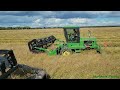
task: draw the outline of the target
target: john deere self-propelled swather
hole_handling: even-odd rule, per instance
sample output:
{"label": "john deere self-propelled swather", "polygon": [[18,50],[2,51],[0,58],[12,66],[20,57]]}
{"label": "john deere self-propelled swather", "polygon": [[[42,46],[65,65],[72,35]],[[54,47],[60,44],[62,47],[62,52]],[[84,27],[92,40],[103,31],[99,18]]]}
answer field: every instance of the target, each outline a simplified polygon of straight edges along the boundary
{"label": "john deere self-propelled swather", "polygon": [[[96,49],[97,52],[100,53],[100,47],[97,43],[97,42],[96,38],[92,37],[90,37],[90,30],[89,33],[89,37],[87,38],[80,37],[80,34],[79,27],[75,27],[76,26],[72,27],[63,27],[64,31],[64,34],[66,41],[67,42],[61,41],[58,39],[57,40],[54,36],[46,37],[48,38],[36,39],[31,40],[33,41],[28,42],[29,50],[34,53],[45,52],[47,52],[49,56],[50,55],[59,55],[57,54],[64,55],[68,55],[74,52],[81,52],[81,50],[90,49]],[[54,48],[52,49],[49,48],[52,46],[54,46]]]}

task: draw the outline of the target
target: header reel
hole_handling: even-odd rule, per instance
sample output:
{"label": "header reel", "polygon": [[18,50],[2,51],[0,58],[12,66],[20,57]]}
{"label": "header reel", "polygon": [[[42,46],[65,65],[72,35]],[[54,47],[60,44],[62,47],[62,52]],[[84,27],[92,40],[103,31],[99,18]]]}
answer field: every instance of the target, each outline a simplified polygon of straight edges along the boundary
{"label": "header reel", "polygon": [[[36,68],[31,67],[23,64],[17,64],[17,61],[12,50],[0,50],[0,79],[13,79],[14,77],[14,80],[16,75],[21,77],[18,78],[21,79],[21,78],[25,79],[49,79],[50,77],[46,72],[44,69]],[[29,77],[28,75],[29,73]]]}
{"label": "header reel", "polygon": [[13,72],[17,69],[18,65],[17,67],[17,62],[13,52],[12,50],[0,50],[0,79],[5,78],[7,78],[10,74],[11,73]]}
{"label": "header reel", "polygon": [[[38,48],[45,48],[46,49],[50,46],[55,42],[56,39],[53,35],[45,38],[37,39],[33,39],[32,41],[28,42],[28,46],[30,51],[34,53],[39,53],[40,52],[37,48],[36,50],[36,46]],[[41,50],[41,52],[42,52],[42,51]]]}

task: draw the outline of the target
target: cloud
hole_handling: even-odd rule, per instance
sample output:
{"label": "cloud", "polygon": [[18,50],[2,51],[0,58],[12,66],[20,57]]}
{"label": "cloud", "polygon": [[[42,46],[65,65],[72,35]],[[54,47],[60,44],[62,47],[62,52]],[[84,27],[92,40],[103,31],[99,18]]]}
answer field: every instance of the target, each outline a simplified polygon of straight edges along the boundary
{"label": "cloud", "polygon": [[36,23],[40,23],[40,21],[42,20],[38,19],[32,22]]}
{"label": "cloud", "polygon": [[40,26],[44,26],[48,27],[46,26],[50,27],[59,26],[72,25],[81,25],[88,24],[91,20],[92,19],[82,18],[75,18],[67,19],[53,18],[47,18],[43,19],[43,18],[40,19],[41,18],[37,19],[34,21],[33,20],[33,25],[37,26],[42,25]]}
{"label": "cloud", "polygon": [[7,15],[3,16],[5,15],[1,16],[0,17],[0,23],[27,23],[32,22],[33,18],[29,18],[28,16],[23,16],[25,17],[17,16]]}
{"label": "cloud", "polygon": [[86,18],[71,18],[73,19],[68,19],[69,22],[78,24],[82,24],[86,23],[90,21],[90,19]]}
{"label": "cloud", "polygon": [[57,26],[74,25],[84,26],[91,25],[118,25],[120,21],[120,11],[0,11],[0,26],[25,26],[40,27],[53,26]]}
{"label": "cloud", "polygon": [[[114,12],[115,11],[0,11],[0,15],[6,15],[21,16],[30,16],[28,17],[35,16],[40,16],[44,18],[63,18],[63,19],[67,18],[65,19],[70,18],[78,18],[76,17],[81,18],[94,18],[98,17],[102,15],[103,16],[105,16],[109,14],[111,17],[113,13],[114,15]],[[115,13],[118,14],[119,13],[120,15],[120,12],[118,11],[116,12]]]}

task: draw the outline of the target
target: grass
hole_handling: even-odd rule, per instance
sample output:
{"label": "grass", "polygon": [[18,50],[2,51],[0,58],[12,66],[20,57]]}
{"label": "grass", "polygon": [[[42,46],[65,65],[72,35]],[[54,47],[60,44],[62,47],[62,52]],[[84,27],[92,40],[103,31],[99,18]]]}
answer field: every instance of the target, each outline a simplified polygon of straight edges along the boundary
{"label": "grass", "polygon": [[[25,64],[30,66],[39,68],[43,68],[50,74],[51,78],[56,79],[88,79],[105,78],[116,79],[120,78],[120,33],[120,27],[104,27],[102,28],[81,28],[81,37],[87,37],[88,33],[88,32],[86,31],[91,30],[93,36],[97,38],[98,42],[102,47],[102,53],[100,54],[96,53],[96,51],[94,50],[89,50],[83,51],[80,53],[76,53],[71,55],[67,57],[59,56],[61,55],[53,56],[49,56],[45,53],[38,54],[34,54],[30,52],[27,45],[28,41],[29,41],[35,38],[39,38],[46,37],[52,35],[61,40],[65,40],[62,29],[51,29],[31,30],[0,30],[0,49],[13,49],[17,60],[19,64]],[[107,43],[107,46],[105,47],[104,48],[104,43]]]}

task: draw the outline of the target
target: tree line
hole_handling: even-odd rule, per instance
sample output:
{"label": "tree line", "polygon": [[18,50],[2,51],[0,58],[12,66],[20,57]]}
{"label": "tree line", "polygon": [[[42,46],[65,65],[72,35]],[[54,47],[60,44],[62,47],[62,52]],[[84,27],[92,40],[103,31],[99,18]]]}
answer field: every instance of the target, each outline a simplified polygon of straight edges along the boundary
{"label": "tree line", "polygon": [[32,28],[27,26],[25,27],[0,27],[0,30],[8,30],[21,29],[30,29]]}
{"label": "tree line", "polygon": [[60,27],[36,27],[32,28],[34,27],[24,26],[26,27],[0,27],[0,30],[14,30],[18,29],[16,30],[23,29],[41,29],[54,28],[62,28]]}

